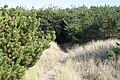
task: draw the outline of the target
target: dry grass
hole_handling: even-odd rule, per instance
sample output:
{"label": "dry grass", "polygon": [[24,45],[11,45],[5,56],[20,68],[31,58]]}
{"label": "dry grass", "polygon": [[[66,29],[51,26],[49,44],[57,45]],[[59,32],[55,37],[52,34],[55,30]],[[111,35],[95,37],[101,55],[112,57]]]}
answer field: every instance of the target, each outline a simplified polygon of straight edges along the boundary
{"label": "dry grass", "polygon": [[[120,43],[120,41],[116,39],[107,39],[109,40],[101,41],[103,40],[95,42],[94,41],[86,44],[87,45],[81,46],[77,45],[73,47],[71,48],[73,49],[68,50],[69,56],[67,62],[63,65],[59,67],[60,68],[56,70],[56,75],[55,75],[53,80],[120,80],[120,58],[116,61],[109,59],[107,55],[107,51],[110,50],[114,50],[112,51],[118,50],[119,52],[120,48],[116,44],[116,42]],[[27,71],[26,70],[26,74],[24,80],[42,80],[41,77],[42,75],[54,67],[54,65],[58,62],[62,52],[58,46],[54,43],[52,43],[51,47],[43,52],[43,54],[40,59],[38,63],[33,67]]]}
{"label": "dry grass", "polygon": [[94,42],[96,41],[94,41],[90,42],[83,46],[75,45],[77,46],[72,47],[72,49],[68,50],[72,58],[78,61],[89,60],[89,59],[100,60],[107,60],[108,58],[107,52],[110,50],[116,51],[120,51],[120,47],[117,46],[116,42],[119,43],[120,43],[120,41],[116,39],[110,39],[106,40],[102,41],[104,40],[102,40]]}
{"label": "dry grass", "polygon": [[[75,62],[71,60],[70,60],[64,65],[56,72],[58,74],[55,76],[55,80],[119,80],[120,78],[120,69],[118,65],[117,67],[119,68],[119,70],[116,69],[112,63],[111,65],[111,62],[107,62],[107,64],[100,63],[98,64],[100,65],[96,65],[96,62],[95,64],[92,58],[91,60],[82,62]],[[109,66],[108,64],[109,63]]]}
{"label": "dry grass", "polygon": [[31,68],[27,71],[26,72],[24,80],[42,80],[41,77],[41,76],[47,72],[47,71],[51,70],[54,65],[58,62],[59,58],[61,55],[61,50],[57,45],[57,44],[53,42],[49,43],[51,44],[50,48],[44,51],[43,52],[41,57],[40,58],[40,59],[35,66]]}

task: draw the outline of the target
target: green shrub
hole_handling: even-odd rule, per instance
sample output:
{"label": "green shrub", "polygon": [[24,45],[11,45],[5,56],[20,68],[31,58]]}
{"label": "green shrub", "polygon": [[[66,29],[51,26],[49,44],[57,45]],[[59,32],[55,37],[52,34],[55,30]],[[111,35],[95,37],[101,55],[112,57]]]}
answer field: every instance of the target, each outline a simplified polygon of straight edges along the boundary
{"label": "green shrub", "polygon": [[93,40],[102,40],[110,38],[117,38],[117,35],[120,34],[120,15],[120,7],[118,6],[110,6],[104,5],[106,6],[102,6],[96,7],[97,6],[92,6],[89,8],[85,7],[87,6],[77,7],[78,8],[75,7],[63,9],[51,7],[46,9],[41,9],[37,10],[33,9],[37,15],[37,18],[41,18],[41,23],[40,25],[43,31],[47,30],[45,29],[54,30],[56,33],[56,39],[55,41],[59,43],[78,43],[82,44]]}
{"label": "green shrub", "polygon": [[0,80],[18,80],[22,78],[26,69],[35,65],[36,61],[39,59],[42,52],[44,50],[50,46],[48,45],[51,41],[52,40],[56,39],[55,38],[54,32],[48,31],[47,30],[45,34],[44,32],[40,30],[40,22],[37,18],[36,20],[36,14],[27,14],[24,12],[25,10],[17,8],[5,9],[7,8],[6,4],[3,9],[3,7],[1,7],[0,12]]}
{"label": "green shrub", "polygon": [[[118,61],[118,60],[120,56],[120,50],[119,49],[113,50],[115,51],[111,50],[107,51],[107,53],[108,57],[114,59],[112,60]],[[120,47],[120,44],[116,42],[117,46]]]}

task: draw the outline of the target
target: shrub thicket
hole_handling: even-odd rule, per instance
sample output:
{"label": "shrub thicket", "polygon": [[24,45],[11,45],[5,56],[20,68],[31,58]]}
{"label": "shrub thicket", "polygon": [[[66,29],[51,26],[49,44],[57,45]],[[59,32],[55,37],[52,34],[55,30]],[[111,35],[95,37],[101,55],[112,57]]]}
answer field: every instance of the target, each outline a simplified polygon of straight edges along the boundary
{"label": "shrub thicket", "polygon": [[40,9],[38,10],[32,9],[35,10],[37,14],[37,18],[41,18],[41,25],[40,23],[42,30],[51,29],[55,30],[56,34],[56,41],[59,43],[63,43],[67,42],[72,43],[83,43],[88,42],[92,40],[96,40],[112,38],[117,38],[120,30],[120,11],[120,7],[118,6],[110,6],[104,5],[106,6],[102,6],[96,7],[97,6],[92,6],[89,8],[88,8],[85,6],[80,7],[76,8],[74,7],[70,9],[71,8],[62,9],[58,8],[50,7],[46,9]]}

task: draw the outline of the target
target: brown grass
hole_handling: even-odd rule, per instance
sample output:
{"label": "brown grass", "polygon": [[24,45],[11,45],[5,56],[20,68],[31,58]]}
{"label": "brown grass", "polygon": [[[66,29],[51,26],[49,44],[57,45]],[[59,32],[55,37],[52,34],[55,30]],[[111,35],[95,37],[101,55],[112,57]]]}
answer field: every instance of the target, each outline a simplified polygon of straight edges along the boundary
{"label": "brown grass", "polygon": [[[120,48],[116,44],[116,42],[120,43],[120,41],[116,39],[107,39],[109,40],[101,41],[103,40],[95,42],[93,41],[83,46],[77,45],[68,50],[69,55],[66,63],[61,66],[59,66],[59,68],[55,70],[56,75],[52,77],[54,78],[50,80],[120,80],[120,59],[119,57],[117,61],[115,61],[111,59],[107,56],[107,51],[110,50],[114,50],[112,51],[118,50],[119,52]],[[51,43],[51,47],[43,52],[43,54],[37,64],[33,67],[27,71],[26,70],[26,74],[24,80],[44,80],[40,77],[42,77],[42,75],[46,73],[54,67],[59,60],[61,56],[61,52],[62,53],[64,52],[58,47],[56,43],[52,42],[54,43]]]}

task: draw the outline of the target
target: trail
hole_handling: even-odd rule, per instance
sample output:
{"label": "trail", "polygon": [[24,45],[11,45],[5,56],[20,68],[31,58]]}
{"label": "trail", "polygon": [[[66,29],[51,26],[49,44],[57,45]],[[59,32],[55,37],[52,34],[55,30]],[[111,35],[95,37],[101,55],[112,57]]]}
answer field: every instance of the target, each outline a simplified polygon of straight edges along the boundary
{"label": "trail", "polygon": [[68,53],[63,52],[62,51],[61,56],[59,60],[51,70],[50,70],[46,73],[42,75],[41,80],[55,80],[54,77],[56,74],[56,69],[57,71],[60,67],[61,66],[66,63],[66,62],[68,58]]}

